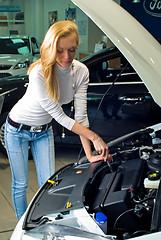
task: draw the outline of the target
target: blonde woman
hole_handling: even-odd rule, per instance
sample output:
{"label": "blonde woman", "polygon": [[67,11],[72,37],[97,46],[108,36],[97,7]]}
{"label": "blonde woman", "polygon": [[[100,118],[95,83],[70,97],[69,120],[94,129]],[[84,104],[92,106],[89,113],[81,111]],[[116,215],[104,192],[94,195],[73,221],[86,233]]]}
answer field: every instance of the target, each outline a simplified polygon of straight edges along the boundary
{"label": "blonde woman", "polygon": [[[29,84],[25,94],[11,110],[7,119],[6,123],[5,140],[12,173],[12,197],[16,215],[19,220],[27,208],[26,193],[28,182],[28,146],[30,145],[36,167],[39,187],[54,173],[55,167],[54,141],[51,123],[52,117],[61,125],[79,135],[88,160],[91,162],[102,160],[106,161],[110,157],[107,146],[101,138],[95,133],[88,129],[89,125],[88,123],[86,98],[89,79],[89,72],[85,65],[74,59],[76,51],[78,47],[79,41],[78,31],[75,23],[68,21],[60,21],[51,26],[45,37],[40,50],[41,58],[32,64],[28,70],[29,78]],[[75,115],[75,119],[69,118],[63,111],[61,105],[71,102],[74,97]],[[96,150],[99,154],[95,156],[92,153],[90,142],[92,142]]]}

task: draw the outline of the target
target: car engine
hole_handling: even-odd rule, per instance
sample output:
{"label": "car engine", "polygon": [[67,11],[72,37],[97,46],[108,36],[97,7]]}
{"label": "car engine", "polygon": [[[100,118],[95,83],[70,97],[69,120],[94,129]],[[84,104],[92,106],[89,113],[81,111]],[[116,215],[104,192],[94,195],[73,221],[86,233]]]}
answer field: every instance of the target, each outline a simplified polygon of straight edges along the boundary
{"label": "car engine", "polygon": [[85,193],[86,205],[89,206],[89,212],[92,213],[103,212],[107,219],[107,233],[119,236],[122,239],[139,236],[149,232],[159,230],[161,225],[161,216],[160,212],[161,198],[160,176],[161,168],[161,130],[154,132],[152,128],[145,131],[140,131],[130,136],[119,142],[115,146],[110,148],[110,151],[113,156],[113,162],[109,165],[101,164],[97,170],[86,188]]}

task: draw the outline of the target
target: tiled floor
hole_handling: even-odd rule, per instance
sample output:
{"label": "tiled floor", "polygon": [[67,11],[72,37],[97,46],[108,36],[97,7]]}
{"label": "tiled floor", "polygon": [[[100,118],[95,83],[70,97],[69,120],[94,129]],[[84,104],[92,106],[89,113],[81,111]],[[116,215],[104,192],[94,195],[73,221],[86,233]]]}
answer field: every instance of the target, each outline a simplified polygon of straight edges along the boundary
{"label": "tiled floor", "polygon": [[[0,152],[0,240],[9,240],[13,230],[17,223],[17,219],[16,219],[12,203],[11,196],[11,175],[9,162],[7,157],[4,157]],[[56,150],[56,170],[61,168],[61,167],[70,163],[75,162],[77,161],[77,157],[80,149],[63,148],[59,148],[57,149]],[[27,195],[28,202],[29,202],[37,191],[38,189],[37,179],[35,169],[35,165],[33,160],[29,160],[29,183]]]}

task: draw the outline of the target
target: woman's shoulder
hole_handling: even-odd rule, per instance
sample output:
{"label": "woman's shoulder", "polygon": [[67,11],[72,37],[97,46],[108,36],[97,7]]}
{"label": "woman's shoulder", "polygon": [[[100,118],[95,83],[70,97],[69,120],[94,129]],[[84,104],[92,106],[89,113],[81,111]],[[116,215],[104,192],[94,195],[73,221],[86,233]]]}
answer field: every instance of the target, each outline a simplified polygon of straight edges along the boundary
{"label": "woman's shoulder", "polygon": [[36,75],[36,76],[40,74],[41,76],[43,74],[43,70],[41,64],[38,64],[34,66],[30,73],[30,75]]}
{"label": "woman's shoulder", "polygon": [[75,80],[77,84],[76,85],[78,84],[78,86],[82,83],[83,83],[87,84],[89,81],[89,71],[86,65],[81,62],[77,60],[74,60],[73,62],[74,70],[75,74],[76,72],[75,77],[76,79]]}
{"label": "woman's shoulder", "polygon": [[31,72],[38,72],[42,71],[42,65],[40,63],[36,64],[32,69]]}
{"label": "woman's shoulder", "polygon": [[44,82],[44,78],[43,71],[41,64],[38,64],[34,66],[29,75],[29,79],[30,81],[33,80],[37,82],[41,81],[40,80]]}
{"label": "woman's shoulder", "polygon": [[85,70],[86,69],[87,70],[88,69],[85,64],[81,62],[78,60],[74,59],[73,62],[73,66],[84,69]]}

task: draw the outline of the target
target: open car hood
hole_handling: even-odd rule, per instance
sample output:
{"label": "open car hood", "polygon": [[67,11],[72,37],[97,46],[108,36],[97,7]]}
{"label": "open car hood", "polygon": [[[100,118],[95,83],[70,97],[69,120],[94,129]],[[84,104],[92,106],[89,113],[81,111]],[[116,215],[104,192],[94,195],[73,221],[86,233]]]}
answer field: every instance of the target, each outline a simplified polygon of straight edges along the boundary
{"label": "open car hood", "polygon": [[159,106],[161,106],[161,100],[160,96],[161,86],[161,47],[157,40],[153,36],[133,17],[125,10],[120,6],[112,0],[102,0],[96,1],[90,0],[86,1],[82,0],[71,0],[76,5],[92,19],[95,23],[107,36],[117,47],[122,53],[133,67],[145,84],[154,99]]}

